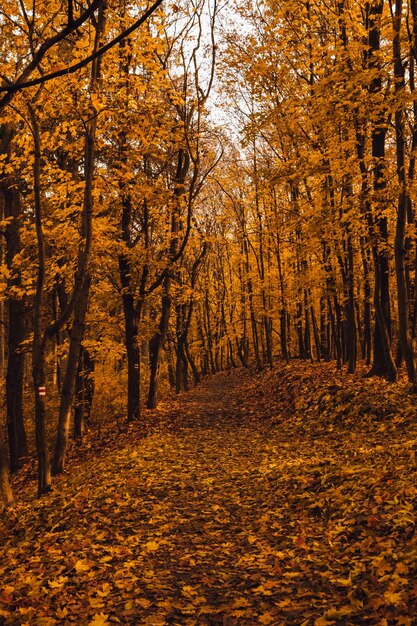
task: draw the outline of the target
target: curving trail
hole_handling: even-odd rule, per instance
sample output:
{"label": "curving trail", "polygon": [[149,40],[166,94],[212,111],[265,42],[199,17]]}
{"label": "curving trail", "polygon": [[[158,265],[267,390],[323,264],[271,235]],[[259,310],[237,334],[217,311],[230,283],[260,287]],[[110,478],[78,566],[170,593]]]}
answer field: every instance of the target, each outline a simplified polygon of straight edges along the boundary
{"label": "curving trail", "polygon": [[0,566],[0,624],[70,624],[99,626],[105,624],[247,625],[262,624],[280,625],[373,624],[407,624],[408,616],[416,614],[415,540],[404,512],[415,494],[415,477],[369,434],[315,420],[309,423],[307,413],[281,414],[282,404],[272,383],[274,374],[253,376],[248,372],[237,371],[212,377],[174,402],[165,402],[158,411],[143,415],[149,425],[145,436],[139,427],[132,427],[96,457],[85,450],[85,458],[75,457],[70,475],[59,479],[57,490],[42,501],[23,505],[1,524],[0,541],[3,545]]}

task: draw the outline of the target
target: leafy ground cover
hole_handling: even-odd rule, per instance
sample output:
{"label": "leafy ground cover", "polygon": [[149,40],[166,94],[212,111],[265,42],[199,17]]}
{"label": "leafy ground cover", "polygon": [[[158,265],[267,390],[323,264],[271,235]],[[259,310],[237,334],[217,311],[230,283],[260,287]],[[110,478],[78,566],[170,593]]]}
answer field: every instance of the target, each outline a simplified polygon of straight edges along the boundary
{"label": "leafy ground cover", "polygon": [[93,434],[72,451],[68,474],[56,480],[53,493],[36,501],[32,465],[16,479],[18,506],[0,521],[0,625],[41,625],[70,624],[98,626],[107,624],[192,625],[348,625],[371,624],[412,626],[417,616],[416,459],[417,442],[416,401],[403,384],[393,386],[383,381],[337,373],[331,364],[291,364],[263,374],[240,370],[214,375],[188,394],[164,403],[158,411],[144,413],[143,422],[122,432],[103,430],[99,439]]}

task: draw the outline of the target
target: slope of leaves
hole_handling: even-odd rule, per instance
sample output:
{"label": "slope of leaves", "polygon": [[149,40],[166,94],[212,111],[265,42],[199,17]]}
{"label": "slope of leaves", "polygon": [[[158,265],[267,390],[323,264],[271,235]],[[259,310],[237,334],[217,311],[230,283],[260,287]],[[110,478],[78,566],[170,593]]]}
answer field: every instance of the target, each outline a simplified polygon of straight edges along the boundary
{"label": "slope of leaves", "polygon": [[70,473],[58,479],[55,491],[40,501],[33,499],[34,485],[18,483],[19,506],[0,522],[0,624],[92,624],[176,624],[180,625],[285,624],[325,626],[329,624],[386,624],[411,625],[417,610],[417,571],[415,525],[417,428],[415,424],[415,400],[404,385],[392,386],[379,380],[337,373],[331,365],[290,364],[262,374],[240,370],[216,375],[189,393],[143,416],[143,425],[133,426],[117,437],[103,432],[101,443],[91,439],[72,454]]}

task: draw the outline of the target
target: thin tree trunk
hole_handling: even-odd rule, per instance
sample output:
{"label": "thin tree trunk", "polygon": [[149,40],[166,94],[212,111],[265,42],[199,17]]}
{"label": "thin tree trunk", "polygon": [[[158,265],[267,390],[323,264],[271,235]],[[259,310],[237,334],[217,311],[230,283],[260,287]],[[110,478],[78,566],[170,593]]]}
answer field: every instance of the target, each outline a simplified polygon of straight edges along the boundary
{"label": "thin tree trunk", "polygon": [[201,380],[201,376],[196,365],[193,357],[189,348],[188,341],[186,341],[184,347],[186,356],[190,364],[194,379],[195,384],[198,384]]}
{"label": "thin tree trunk", "polygon": [[[150,351],[150,378],[147,405],[148,408],[156,408],[157,404],[158,386],[159,373],[161,353],[169,323],[171,304],[171,279],[168,272],[162,283],[163,289],[161,308],[161,316],[157,331],[151,339],[149,343]],[[177,256],[183,250],[188,238],[187,233],[180,249],[179,248],[179,235],[181,227],[180,218],[180,200],[185,191],[184,187],[186,178],[190,167],[190,156],[187,150],[181,148],[178,153],[177,167],[176,171],[174,193],[177,199],[176,205],[173,209],[171,220],[171,242],[169,248],[169,261],[171,265]],[[191,186],[195,183],[196,178],[196,165],[194,162],[194,171]],[[187,202],[191,203],[192,199],[190,195]],[[190,205],[188,208],[190,212]]]}
{"label": "thin tree trunk", "polygon": [[348,232],[347,241],[347,264],[348,268],[347,279],[348,304],[347,309],[347,328],[348,332],[347,343],[348,371],[350,373],[354,373],[356,369],[357,353],[357,332],[355,316],[354,274],[354,256],[352,238],[351,234]]}
{"label": "thin tree trunk", "polygon": [[[72,327],[70,333],[70,342],[66,367],[61,392],[58,422],[58,429],[52,467],[54,475],[64,472],[66,453],[69,436],[72,404],[74,397],[75,385],[82,340],[83,340],[91,279],[90,270],[90,262],[92,239],[93,217],[93,192],[95,161],[95,148],[97,121],[97,114],[94,114],[86,126],[84,161],[84,192],[81,229],[81,240],[79,244],[74,303],[73,309],[74,313]],[[100,47],[100,40],[104,29],[105,17],[105,8],[103,4],[100,9],[96,28],[95,41],[95,51]],[[94,90],[99,77],[99,64],[97,59],[93,64],[90,89]]]}
{"label": "thin tree trunk", "polygon": [[[387,254],[388,232],[388,225],[387,218],[383,216],[373,217],[368,210],[368,224],[370,224],[370,237],[372,242],[375,278],[374,291],[375,323],[373,342],[373,362],[369,375],[375,375],[384,376],[393,381],[397,379],[397,371],[391,351],[391,322],[389,288],[389,262]],[[373,178],[374,204],[376,209],[384,205],[386,182],[384,171],[386,126],[386,115],[384,109],[380,107],[371,134],[373,165]],[[370,91],[374,95],[380,95],[382,91],[381,64],[379,55],[380,47],[380,22],[383,10],[383,0],[378,0],[369,7],[369,21],[368,38],[369,44],[368,67],[374,70],[374,77],[371,81]]]}
{"label": "thin tree trunk", "polygon": [[76,381],[76,395],[75,393],[76,402],[74,412],[74,438],[81,439],[89,422],[94,393],[95,386],[93,377],[95,364],[88,350],[82,345]]}
{"label": "thin tree trunk", "polygon": [[[396,107],[395,116],[396,144],[397,176],[400,190],[398,199],[396,228],[394,249],[397,286],[398,320],[399,326],[399,346],[407,367],[408,379],[412,384],[416,386],[416,361],[409,331],[409,317],[408,288],[406,275],[405,234],[407,215],[407,209],[409,202],[409,193],[407,185],[405,167],[405,134],[403,105],[401,104]],[[393,51],[395,86],[395,93],[401,98],[405,88],[405,72],[401,56],[401,43],[400,39],[402,14],[402,0],[395,0],[395,13],[393,17]]]}
{"label": "thin tree trunk", "polygon": [[163,292],[160,321],[158,327],[158,331],[154,334],[149,343],[150,355],[150,378],[147,404],[147,408],[152,409],[156,408],[158,399],[158,392],[159,372],[161,351],[168,327],[171,306],[170,287],[170,278],[165,278],[163,286]]}
{"label": "thin tree trunk", "polygon": [[[417,0],[411,0],[410,4],[412,16],[412,26],[409,67],[409,84],[411,94],[415,93],[415,69],[417,61]],[[413,340],[416,338],[417,330],[417,236],[415,233],[412,242],[415,246],[413,251],[414,255],[413,280],[410,291],[410,302],[411,336]],[[411,188],[415,180],[416,164],[417,139],[417,101],[413,97],[413,114],[412,133],[411,152],[408,171],[408,185]],[[413,208],[413,202],[409,193],[409,199],[408,213],[409,223],[414,225],[415,230],[417,225],[417,216]]]}
{"label": "thin tree trunk", "polygon": [[42,314],[44,298],[44,290],[46,263],[45,258],[45,244],[42,221],[43,217],[41,197],[41,149],[39,127],[34,109],[30,108],[34,146],[33,185],[34,193],[35,225],[38,253],[38,268],[34,307],[33,337],[32,352],[32,369],[35,398],[35,434],[38,463],[38,498],[51,490],[51,474],[50,459],[46,421],[46,392],[45,355],[48,336],[42,333]]}
{"label": "thin tree trunk", "polygon": [[[280,289],[281,304],[280,315],[281,351],[286,363],[289,363],[290,358],[288,345],[287,326],[287,307],[285,285],[282,266],[281,251],[281,242],[278,234],[277,239],[276,253],[277,259],[278,273]],[[274,196],[274,204],[276,203],[275,194]]]}
{"label": "thin tree trunk", "polygon": [[370,272],[369,268],[370,262],[368,249],[366,247],[366,243],[363,237],[361,237],[360,244],[363,268],[363,295],[364,299],[363,308],[363,316],[364,338],[363,343],[362,358],[366,359],[366,364],[371,365],[372,349],[372,322],[371,299],[371,295]]}
{"label": "thin tree trunk", "polygon": [[187,391],[189,387],[188,382],[188,363],[185,352],[185,345],[187,334],[185,314],[185,304],[179,304],[175,307],[176,315],[176,334],[177,342],[176,353],[175,382],[176,393],[179,393],[184,390]]}
{"label": "thin tree trunk", "polygon": [[6,446],[5,445],[3,435],[3,428],[0,424],[0,515],[6,508],[6,510],[12,507],[14,503],[13,492],[10,484],[9,477]]}
{"label": "thin tree trunk", "polygon": [[[119,269],[122,288],[122,297],[125,326],[125,343],[127,356],[128,378],[127,401],[127,421],[131,422],[137,419],[140,415],[140,352],[138,342],[138,336],[139,314],[135,307],[134,298],[132,290],[132,271],[131,264],[126,254],[119,255]],[[122,237],[127,245],[130,240],[130,226],[131,218],[129,202],[127,207],[125,202],[123,207],[122,228]],[[128,217],[125,215],[128,211]]]}

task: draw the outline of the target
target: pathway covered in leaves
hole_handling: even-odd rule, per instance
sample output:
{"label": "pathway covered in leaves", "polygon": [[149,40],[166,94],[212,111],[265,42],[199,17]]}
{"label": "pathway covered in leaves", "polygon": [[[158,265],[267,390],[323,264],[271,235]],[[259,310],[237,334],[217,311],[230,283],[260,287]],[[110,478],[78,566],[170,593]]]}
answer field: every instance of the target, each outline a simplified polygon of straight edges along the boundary
{"label": "pathway covered in leaves", "polygon": [[165,403],[159,411],[143,415],[148,428],[131,427],[95,458],[86,444],[81,456],[74,454],[68,476],[58,479],[54,493],[40,501],[19,504],[15,512],[0,522],[0,624],[61,624],[94,625],[115,624],[184,625],[285,624],[325,626],[329,624],[413,624],[417,609],[415,507],[417,500],[415,458],[417,432],[410,415],[384,411],[378,416],[366,399],[376,382],[350,382],[350,390],[323,368],[312,373],[307,368],[298,379],[285,371],[253,376],[241,371],[214,376],[177,401]]}

